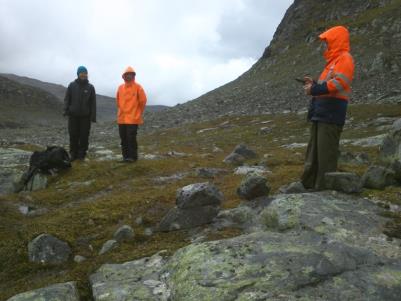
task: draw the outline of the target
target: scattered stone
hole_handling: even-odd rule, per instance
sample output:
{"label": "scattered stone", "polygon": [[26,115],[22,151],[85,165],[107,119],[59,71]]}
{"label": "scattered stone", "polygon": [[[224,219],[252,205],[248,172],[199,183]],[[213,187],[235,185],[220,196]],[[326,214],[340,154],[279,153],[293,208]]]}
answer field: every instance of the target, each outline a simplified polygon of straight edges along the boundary
{"label": "scattered stone", "polygon": [[143,218],[144,217],[140,216],[135,219],[135,223],[138,225],[142,225],[144,221],[143,222]]}
{"label": "scattered stone", "polygon": [[395,172],[391,170],[381,166],[371,166],[366,172],[362,178],[363,186],[367,188],[373,189],[377,189],[382,190],[386,187],[395,184]]}
{"label": "scattered stone", "polygon": [[177,173],[170,176],[162,176],[154,178],[153,181],[158,184],[163,184],[170,183],[181,180],[185,177],[186,177],[188,173],[184,173],[185,172],[181,173]]}
{"label": "scattered stone", "polygon": [[131,226],[127,225],[124,225],[117,229],[113,236],[114,239],[118,242],[128,241],[133,239],[134,237],[134,231]]}
{"label": "scattered stone", "polygon": [[223,149],[220,148],[214,145],[212,151],[214,153],[219,153],[223,152]]}
{"label": "scattered stone", "polygon": [[223,161],[224,163],[236,165],[241,165],[245,162],[246,158],[243,156],[236,153],[232,153],[226,157]]}
{"label": "scattered stone", "polygon": [[267,184],[267,180],[265,177],[255,174],[250,174],[242,181],[238,189],[237,190],[238,195],[242,198],[247,200],[251,200],[260,197],[268,195],[270,191],[270,187]]}
{"label": "scattered stone", "polygon": [[60,264],[66,262],[72,254],[71,250],[69,246],[66,242],[62,241],[51,235],[47,234],[41,234],[33,240],[28,244],[29,261],[46,264]]}
{"label": "scattered stone", "polygon": [[192,228],[211,223],[218,214],[219,212],[219,207],[213,206],[206,206],[202,207],[185,209],[180,209],[176,207],[172,208],[162,220],[160,223],[159,228],[160,231],[165,232]]}
{"label": "scattered stone", "polygon": [[307,145],[307,143],[292,143],[290,144],[282,145],[283,148],[292,149],[305,148]]}
{"label": "scattered stone", "polygon": [[207,132],[213,131],[219,129],[217,128],[207,128],[205,129],[199,130],[195,133],[200,134]]}
{"label": "scattered stone", "polygon": [[229,172],[225,169],[213,168],[197,168],[196,171],[196,176],[206,178],[214,178],[218,176],[219,175],[228,173]]}
{"label": "scattered stone", "polygon": [[354,154],[350,152],[341,152],[339,158],[339,162],[341,163],[359,165],[369,164],[369,156],[365,153],[360,153]]}
{"label": "scattered stone", "polygon": [[307,191],[306,190],[302,183],[298,181],[297,181],[281,187],[279,190],[280,193],[287,194],[303,193]]}
{"label": "scattered stone", "polygon": [[263,166],[240,166],[235,169],[234,172],[235,175],[247,175],[252,173],[255,174],[262,175],[270,172],[268,169]]}
{"label": "scattered stone", "polygon": [[382,144],[386,136],[386,134],[382,134],[376,136],[358,139],[354,139],[352,140],[348,139],[344,139],[340,141],[340,144],[350,144],[354,146],[370,147],[379,146]]}
{"label": "scattered stone", "polygon": [[342,172],[333,172],[325,174],[325,188],[331,190],[339,191],[347,193],[357,193],[361,192],[362,187],[362,183],[360,177],[354,173]]}
{"label": "scattered stone", "polygon": [[81,263],[85,261],[86,259],[86,257],[80,255],[76,255],[75,257],[74,255],[74,261],[77,263]]}
{"label": "scattered stone", "polygon": [[261,129],[260,127],[259,134],[262,135],[267,135],[271,133],[272,132],[272,128],[270,127],[262,127]]}
{"label": "scattered stone", "polygon": [[145,228],[144,233],[144,235],[149,237],[153,235],[153,231],[152,228]]}
{"label": "scattered stone", "polygon": [[239,145],[238,145],[234,148],[233,153],[240,155],[247,159],[252,159],[257,157],[257,154],[247,146],[245,144],[241,144]]}
{"label": "scattered stone", "polygon": [[184,187],[178,190],[177,193],[176,204],[179,209],[183,209],[194,208],[204,206],[220,206],[220,205],[224,198],[222,193],[218,189],[217,187],[212,184],[205,182],[207,183],[202,183],[192,184]]}
{"label": "scattered stone", "polygon": [[77,287],[75,282],[68,282],[66,283],[60,283],[51,285],[47,287],[25,292],[17,295],[7,300],[8,301],[38,301],[42,300],[49,301],[78,301],[80,300]]}
{"label": "scattered stone", "polygon": [[167,154],[167,156],[179,158],[189,157],[191,155],[182,152],[170,151]]}
{"label": "scattered stone", "polygon": [[99,250],[99,255],[102,255],[114,249],[118,246],[118,242],[115,240],[107,240],[103,245],[100,251]]}

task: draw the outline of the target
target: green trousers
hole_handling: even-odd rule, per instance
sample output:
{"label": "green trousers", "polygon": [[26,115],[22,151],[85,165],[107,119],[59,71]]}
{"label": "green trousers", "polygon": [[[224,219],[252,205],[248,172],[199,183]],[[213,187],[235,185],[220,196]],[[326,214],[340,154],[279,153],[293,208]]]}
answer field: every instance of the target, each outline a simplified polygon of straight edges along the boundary
{"label": "green trousers", "polygon": [[302,174],[301,181],[305,188],[310,189],[324,190],[325,186],[324,177],[326,172],[335,172],[337,168],[337,164],[339,151],[339,142],[343,126],[339,126],[335,124],[331,124],[320,122],[312,122],[310,133],[310,138],[307,149],[303,175]]}

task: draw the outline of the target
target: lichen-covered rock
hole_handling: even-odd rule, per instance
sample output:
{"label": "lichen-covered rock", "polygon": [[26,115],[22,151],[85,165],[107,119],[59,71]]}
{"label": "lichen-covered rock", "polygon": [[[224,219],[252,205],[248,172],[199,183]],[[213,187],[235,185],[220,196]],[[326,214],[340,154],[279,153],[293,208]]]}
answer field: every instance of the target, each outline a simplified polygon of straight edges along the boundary
{"label": "lichen-covered rock", "polygon": [[29,261],[34,262],[48,264],[60,264],[66,262],[72,254],[71,250],[68,244],[51,235],[47,234],[41,234],[33,240],[28,244]]}
{"label": "lichen-covered rock", "polygon": [[238,301],[261,300],[342,300],[346,301],[363,300],[383,300],[398,301],[401,290],[401,249],[398,241],[389,242],[381,232],[382,226],[388,219],[378,215],[381,209],[367,200],[339,193],[331,193],[326,192],[283,195],[278,196],[271,202],[263,202],[264,210],[256,206],[243,206],[222,212],[217,219],[230,220],[238,225],[244,225],[251,221],[254,227],[246,229],[251,233],[229,239],[201,243],[198,238],[193,244],[179,250],[168,259],[156,256],[120,265],[104,265],[90,279],[95,300],[132,300],[187,301],[189,295],[191,300],[234,300]]}
{"label": "lichen-covered rock", "polygon": [[220,206],[220,205],[224,198],[222,194],[217,187],[212,184],[205,182],[207,183],[198,183],[189,185],[182,188],[177,191],[177,195],[176,202],[178,208],[182,209],[186,209],[199,207],[206,206]]}
{"label": "lichen-covered rock", "polygon": [[268,195],[270,191],[270,188],[267,183],[267,179],[264,177],[260,175],[256,174],[249,174],[241,183],[237,190],[238,195],[242,198],[247,200],[251,200],[260,197]]}
{"label": "lichen-covered rock", "polygon": [[146,301],[154,300],[167,301],[169,296],[169,292],[165,284],[160,280],[161,272],[165,260],[159,253],[149,258],[146,258],[122,264],[106,264],[100,267],[95,273],[90,276],[90,282],[92,287],[93,297],[95,301],[137,300]]}
{"label": "lichen-covered rock", "polygon": [[[308,287],[314,288],[328,280],[338,277],[347,272],[356,272],[363,267],[375,266],[377,271],[380,260],[371,252],[350,246],[340,242],[328,241],[323,237],[315,233],[309,232],[298,234],[284,234],[268,232],[257,232],[251,234],[221,241],[191,245],[178,251],[170,260],[163,269],[168,276],[166,281],[171,293],[171,299],[176,301],[187,300],[188,296],[195,300],[274,300],[278,295],[286,296],[286,300],[291,300],[297,295],[298,291]],[[365,290],[369,287],[379,288],[380,282],[372,280],[356,290],[367,296]],[[305,296],[310,296],[308,300],[314,300],[316,288]],[[400,281],[396,280],[398,286],[390,288],[394,293],[398,290]],[[335,300],[327,294],[325,300]],[[352,280],[348,285],[352,287]]]}
{"label": "lichen-covered rock", "polygon": [[65,283],[61,283],[52,285],[47,287],[34,290],[22,293],[10,298],[6,301],[68,301],[78,301],[80,300],[75,282],[69,282]]}
{"label": "lichen-covered rock", "polygon": [[389,169],[382,166],[371,166],[366,172],[362,178],[363,186],[367,188],[375,189],[379,189],[381,190],[388,186],[395,184],[395,172]]}
{"label": "lichen-covered rock", "polygon": [[181,209],[177,207],[172,208],[162,220],[159,225],[159,230],[164,232],[177,230],[188,229],[211,223],[218,214],[220,209],[219,207],[215,206],[204,206],[202,207],[193,208],[185,209]]}
{"label": "lichen-covered rock", "polygon": [[357,193],[361,191],[362,187],[362,183],[360,177],[354,173],[344,172],[333,172],[325,174],[325,187],[326,189],[339,191],[347,193]]}

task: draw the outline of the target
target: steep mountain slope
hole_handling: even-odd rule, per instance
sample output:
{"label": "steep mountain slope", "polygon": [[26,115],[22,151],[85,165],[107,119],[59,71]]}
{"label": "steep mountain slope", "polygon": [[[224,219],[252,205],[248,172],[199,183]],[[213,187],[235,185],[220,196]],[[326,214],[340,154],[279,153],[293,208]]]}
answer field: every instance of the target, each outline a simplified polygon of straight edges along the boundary
{"label": "steep mountain slope", "polygon": [[358,0],[351,1],[341,0],[333,1],[295,0],[286,13],[276,32],[272,41],[256,64],[236,80],[187,103],[148,117],[147,122],[153,125],[170,126],[193,121],[209,119],[227,115],[242,115],[289,110],[295,111],[306,107],[307,99],[303,94],[301,85],[294,80],[295,77],[301,77],[307,73],[317,77],[325,63],[317,36],[327,28],[336,25],[346,25],[351,32],[352,53],[356,63],[353,103],[363,103],[387,100],[393,96],[401,93],[401,0],[374,0],[370,1]]}
{"label": "steep mountain slope", "polygon": [[55,124],[59,124],[63,121],[62,114],[62,106],[55,96],[41,89],[18,83],[7,78],[0,76],[0,128],[25,127],[35,125],[39,125],[46,126]]}

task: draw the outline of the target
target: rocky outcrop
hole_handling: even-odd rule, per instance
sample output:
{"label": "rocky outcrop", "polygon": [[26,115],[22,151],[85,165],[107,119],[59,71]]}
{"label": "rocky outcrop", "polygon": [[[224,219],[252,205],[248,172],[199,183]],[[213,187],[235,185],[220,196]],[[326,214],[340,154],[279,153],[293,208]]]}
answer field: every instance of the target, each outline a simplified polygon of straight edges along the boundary
{"label": "rocky outcrop", "polygon": [[236,217],[238,224],[253,222],[253,227],[248,229],[250,233],[229,239],[203,243],[195,243],[179,250],[169,258],[157,253],[152,257],[116,265],[106,264],[90,277],[94,299],[108,301],[120,299],[135,300],[188,300],[188,295],[194,300],[290,300],[294,299],[317,300],[382,300],[397,301],[401,290],[401,253],[399,242],[386,240],[380,229],[387,219],[378,215],[380,208],[366,200],[335,193],[322,192],[278,196],[270,203],[257,207],[242,207],[241,214],[237,208],[221,212],[219,218]]}

